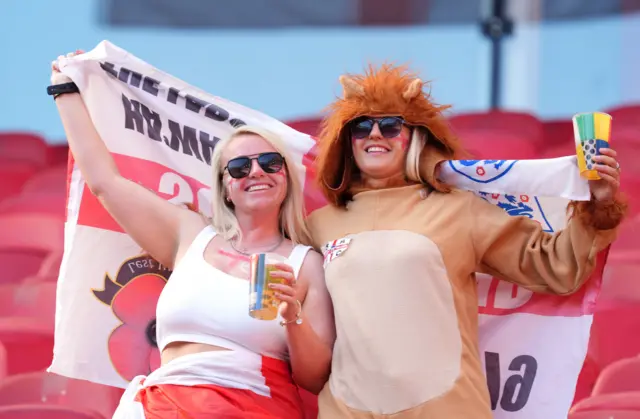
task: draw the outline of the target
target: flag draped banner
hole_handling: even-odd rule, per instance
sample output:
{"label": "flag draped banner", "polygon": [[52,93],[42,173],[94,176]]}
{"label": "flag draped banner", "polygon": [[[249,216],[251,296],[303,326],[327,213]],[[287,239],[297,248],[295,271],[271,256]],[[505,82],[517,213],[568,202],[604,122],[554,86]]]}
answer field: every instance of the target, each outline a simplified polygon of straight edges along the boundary
{"label": "flag draped banner", "polygon": [[[315,140],[262,113],[204,92],[155,68],[105,40],[90,52],[61,61],[61,71],[77,83],[96,129],[107,146],[121,174],[177,205],[191,204],[205,215],[210,215],[211,156],[217,142],[243,124],[262,126],[282,137],[290,151],[304,184],[308,212],[325,204],[314,183]],[[54,356],[50,371],[61,375],[124,388],[135,375],[146,374],[159,366],[159,354],[155,342],[155,308],[158,297],[171,271],[148,257],[114,221],[88,189],[78,169],[71,160],[65,233],[65,251],[58,284]],[[593,310],[607,251],[600,254],[598,267],[585,287],[570,297],[534,294],[520,287],[478,274],[480,326],[480,347],[495,419],[529,419],[566,417],[586,353]],[[554,232],[565,227],[568,201],[589,199],[588,183],[579,177],[575,156],[554,159],[522,161],[496,160],[466,160],[445,162],[441,175],[444,181],[472,191],[515,216],[527,216],[541,223],[545,231]]]}

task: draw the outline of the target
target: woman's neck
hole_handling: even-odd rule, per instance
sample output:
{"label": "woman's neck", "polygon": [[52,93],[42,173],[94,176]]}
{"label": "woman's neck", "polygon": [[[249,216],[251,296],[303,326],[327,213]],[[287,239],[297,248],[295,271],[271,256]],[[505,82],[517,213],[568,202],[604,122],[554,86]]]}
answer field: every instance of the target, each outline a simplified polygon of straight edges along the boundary
{"label": "woman's neck", "polygon": [[357,191],[372,190],[383,189],[406,186],[410,185],[414,183],[407,180],[404,174],[399,174],[394,176],[382,178],[363,177],[352,189],[354,192]]}
{"label": "woman's neck", "polygon": [[282,234],[279,223],[279,210],[274,214],[266,213],[259,217],[256,217],[255,214],[249,214],[235,213],[241,233],[241,246],[246,248],[270,246],[276,243],[281,238]]}

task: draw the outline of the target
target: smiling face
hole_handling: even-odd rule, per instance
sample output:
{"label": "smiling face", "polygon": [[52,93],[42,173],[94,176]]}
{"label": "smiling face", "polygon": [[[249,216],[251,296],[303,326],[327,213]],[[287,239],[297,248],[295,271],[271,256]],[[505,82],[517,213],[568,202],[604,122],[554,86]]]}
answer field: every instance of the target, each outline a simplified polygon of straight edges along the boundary
{"label": "smiling face", "polygon": [[406,157],[411,132],[409,128],[393,117],[381,118],[371,118],[363,117],[353,121],[350,125],[353,156],[364,181],[371,180],[382,180],[397,177],[404,174]]}
{"label": "smiling face", "polygon": [[[233,204],[236,211],[251,212],[258,210],[262,211],[280,208],[286,196],[288,187],[286,165],[280,160],[281,156],[271,144],[257,134],[244,133],[236,136],[227,146],[223,153],[222,159],[223,167],[228,167],[223,174],[223,184],[226,192],[226,196]],[[233,178],[231,174],[235,176],[242,175],[243,177]]]}

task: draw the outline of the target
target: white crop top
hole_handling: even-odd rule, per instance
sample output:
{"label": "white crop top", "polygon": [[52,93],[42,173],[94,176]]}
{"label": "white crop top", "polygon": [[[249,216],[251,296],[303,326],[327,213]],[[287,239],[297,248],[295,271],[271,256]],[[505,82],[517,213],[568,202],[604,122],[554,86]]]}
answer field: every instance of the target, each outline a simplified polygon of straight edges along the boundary
{"label": "white crop top", "polygon": [[[280,316],[275,320],[269,321],[255,319],[249,316],[249,280],[232,276],[214,267],[204,259],[204,252],[208,244],[217,235],[212,226],[207,226],[196,237],[181,260],[176,266],[158,301],[156,311],[156,334],[158,345],[161,351],[171,342],[188,342],[209,344],[230,349],[241,347],[260,354],[280,359],[288,359],[288,352],[285,331],[279,324]],[[297,277],[305,257],[311,246],[296,245],[287,260]]]}

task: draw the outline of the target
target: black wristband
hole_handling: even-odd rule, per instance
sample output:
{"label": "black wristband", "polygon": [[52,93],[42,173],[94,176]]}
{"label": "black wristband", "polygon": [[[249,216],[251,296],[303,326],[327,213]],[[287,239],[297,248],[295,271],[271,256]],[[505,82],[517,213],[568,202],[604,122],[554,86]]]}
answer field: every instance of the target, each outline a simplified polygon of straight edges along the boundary
{"label": "black wristband", "polygon": [[61,84],[51,85],[47,87],[47,94],[53,96],[54,99],[63,94],[70,93],[79,93],[79,89],[77,85],[73,82],[68,82],[70,83],[65,83]]}

